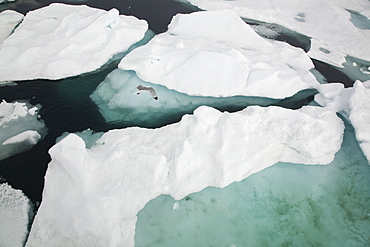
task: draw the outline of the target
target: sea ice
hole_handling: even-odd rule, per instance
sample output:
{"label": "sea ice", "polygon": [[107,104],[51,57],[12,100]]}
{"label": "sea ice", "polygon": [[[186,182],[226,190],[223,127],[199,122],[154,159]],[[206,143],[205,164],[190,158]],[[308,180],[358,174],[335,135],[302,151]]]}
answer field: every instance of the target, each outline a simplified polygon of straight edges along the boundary
{"label": "sea ice", "polygon": [[12,32],[17,25],[23,20],[23,16],[22,14],[12,10],[5,10],[7,11],[2,11],[0,14],[0,45]]}
{"label": "sea ice", "polygon": [[300,49],[278,41],[270,41],[257,35],[253,29],[231,10],[215,11],[197,12],[189,14],[178,14],[172,20],[166,32],[156,36],[145,45],[134,50],[121,60],[119,68],[123,70],[134,70],[140,79],[154,84],[158,84],[185,94],[193,96],[221,97],[244,96],[250,96],[280,99],[292,96],[301,90],[318,87],[318,83],[310,70],[315,68],[308,56]]}
{"label": "sea ice", "polygon": [[370,80],[363,83],[359,81],[356,81],[353,87],[353,91],[349,98],[348,105],[349,103],[349,118],[352,124],[355,129],[356,137],[360,145],[360,146],[368,160],[370,165]]}
{"label": "sea ice", "polygon": [[321,85],[319,90],[319,94],[316,94],[314,100],[320,105],[335,112],[340,112],[343,116],[348,116],[348,99],[352,88],[344,88],[344,84],[337,82],[339,83],[333,83],[323,84]]}
{"label": "sea ice", "polygon": [[[239,1],[209,0],[187,0],[191,3],[205,10],[231,9],[238,13],[241,17],[271,23],[276,23],[290,29],[306,35],[312,38],[314,44],[308,54],[314,58],[325,62],[329,62],[336,66],[340,66],[345,60],[345,56],[349,55],[358,58],[365,60],[370,61],[370,51],[369,47],[370,29],[358,28],[360,22],[364,26],[368,26],[370,14],[370,8],[369,1],[365,0],[352,1],[334,0],[327,1],[323,0],[302,1],[288,0],[271,0],[253,1],[249,0]],[[364,18],[357,18],[354,24],[352,15],[350,11],[360,14]]]}
{"label": "sea ice", "polygon": [[47,130],[43,121],[39,119],[38,112],[41,106],[31,106],[27,103],[19,102],[7,103],[4,99],[0,104],[0,126],[1,130],[0,139],[0,160],[4,159],[18,153],[28,150],[47,134]]}
{"label": "sea ice", "polygon": [[3,145],[14,144],[19,143],[26,142],[32,145],[36,144],[41,138],[41,136],[37,131],[31,130],[27,130],[29,131],[25,131],[6,140],[1,144]]}
{"label": "sea ice", "polygon": [[16,29],[13,34],[4,41],[0,47],[0,81],[17,80],[25,80],[42,78],[47,79],[58,79],[78,75],[96,70],[106,63],[116,54],[128,50],[130,46],[141,40],[148,28],[146,21],[137,19],[136,17],[120,15],[117,9],[112,9],[108,11],[93,8],[83,5],[70,5],[55,3],[46,7],[28,12],[21,23]]}
{"label": "sea ice", "polygon": [[0,228],[0,246],[9,247],[20,247],[24,246],[26,239],[28,235],[29,227],[30,220],[33,215],[33,207],[30,201],[22,192],[23,191],[13,189],[12,187],[5,183],[0,185],[0,217],[1,221]]}
{"label": "sea ice", "polygon": [[193,115],[185,115],[180,122],[155,129],[146,129],[135,127],[118,130],[112,130],[104,134],[92,146],[87,148],[83,139],[75,134],[69,134],[49,150],[52,160],[48,167],[43,194],[43,199],[32,226],[26,246],[123,246],[134,246],[136,215],[150,200],[162,194],[168,194],[178,200],[191,193],[199,191],[209,186],[224,187],[235,181],[239,181],[280,161],[285,162],[308,164],[326,164],[332,161],[336,152],[340,149],[344,128],[343,123],[334,112],[320,107],[307,106],[297,110],[292,110],[274,106],[266,107],[252,106],[235,113],[221,112],[213,108],[203,106],[196,109]]}
{"label": "sea ice", "polygon": [[344,88],[342,84],[338,83],[326,84],[321,84],[320,93],[315,96],[315,101],[322,106],[335,112],[339,113],[349,121],[355,129],[356,137],[362,149],[370,164],[370,81],[362,82],[357,80],[352,88]]}

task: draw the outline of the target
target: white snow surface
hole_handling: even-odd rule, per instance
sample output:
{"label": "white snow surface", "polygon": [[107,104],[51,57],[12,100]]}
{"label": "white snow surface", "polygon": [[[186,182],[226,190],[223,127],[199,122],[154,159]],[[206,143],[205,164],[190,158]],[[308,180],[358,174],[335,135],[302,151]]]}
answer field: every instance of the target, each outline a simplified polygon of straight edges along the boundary
{"label": "white snow surface", "polygon": [[136,17],[120,15],[116,8],[109,11],[93,8],[83,5],[70,5],[55,3],[48,6],[27,13],[23,21],[17,28],[14,33],[5,40],[0,47],[0,81],[39,79],[59,79],[93,71],[99,68],[106,63],[116,54],[126,51],[129,47],[143,38],[148,28],[146,21],[137,19]]}
{"label": "white snow surface", "polygon": [[274,106],[266,107],[252,106],[235,113],[221,112],[213,108],[203,106],[196,109],[193,115],[185,115],[180,122],[155,129],[147,129],[135,127],[107,132],[91,147],[87,150],[84,140],[75,134],[70,134],[49,150],[52,160],[49,164],[46,176],[42,202],[32,226],[26,247],[41,246],[134,246],[136,215],[150,200],[162,194],[168,194],[178,200],[191,193],[199,191],[209,186],[224,187],[235,181],[239,181],[280,161],[307,164],[326,164],[332,161],[336,152],[340,149],[344,128],[343,123],[334,112],[320,107],[307,106],[297,110],[291,110]]}
{"label": "white snow surface", "polygon": [[[351,21],[352,17],[348,10],[355,11],[368,19],[363,25],[368,27],[370,23],[370,4],[368,0],[356,0],[352,1],[338,0],[314,0],[306,1],[284,0],[262,0],[258,1],[250,0],[227,1],[223,0],[187,0],[192,4],[197,6],[202,9],[207,10],[232,9],[242,17],[270,23],[276,23],[283,26],[313,38],[313,45],[308,54],[314,58],[339,66],[345,61],[345,56],[348,55],[365,60],[370,61],[370,51],[369,46],[370,32],[370,28],[364,29],[358,27]],[[325,48],[329,53],[324,50],[319,48]]]}
{"label": "white snow surface", "polygon": [[19,102],[7,103],[4,99],[0,104],[0,127],[1,131],[0,138],[0,160],[4,159],[13,155],[24,151],[30,148],[34,145],[47,134],[47,129],[43,121],[39,119],[38,112],[41,107],[40,105],[32,106],[25,102]]}
{"label": "white snow surface", "polygon": [[348,106],[348,101],[352,88],[344,88],[344,84],[337,82],[339,83],[332,83],[324,84],[320,85],[319,92],[319,94],[316,94],[314,100],[320,105],[335,112],[339,112],[340,113],[344,116],[348,118],[349,111]]}
{"label": "white snow surface", "polygon": [[293,47],[285,43],[276,41],[270,41],[261,37],[233,11],[229,10],[205,11],[188,14],[178,14],[172,19],[167,32],[157,35],[145,45],[134,50],[120,61],[119,68],[123,70],[134,70],[142,80],[161,85],[179,92],[194,96],[228,97],[237,95],[248,96],[255,96],[280,99],[289,97],[304,89],[317,88],[318,82],[309,71],[314,67],[310,59],[301,49]]}
{"label": "white snow surface", "polygon": [[12,10],[5,10],[0,13],[0,44],[7,38],[18,24],[23,20],[23,16],[22,14]]}
{"label": "white snow surface", "polygon": [[350,97],[348,102],[349,106],[349,118],[351,122],[355,129],[356,137],[359,143],[361,148],[370,164],[370,80],[363,83],[360,81],[356,81],[353,87],[353,91]]}
{"label": "white snow surface", "polygon": [[326,109],[339,113],[349,121],[350,121],[355,130],[356,137],[363,152],[370,164],[370,81],[361,82],[358,79],[351,88],[344,88],[343,84],[339,83],[322,84],[320,88],[320,93],[315,96],[315,101]]}
{"label": "white snow surface", "polygon": [[0,217],[1,221],[0,228],[0,246],[9,247],[23,247],[25,243],[28,233],[28,226],[30,222],[31,217],[33,214],[32,209],[32,205],[29,199],[25,196],[21,190],[14,189],[6,183],[2,183],[4,184],[0,184]]}

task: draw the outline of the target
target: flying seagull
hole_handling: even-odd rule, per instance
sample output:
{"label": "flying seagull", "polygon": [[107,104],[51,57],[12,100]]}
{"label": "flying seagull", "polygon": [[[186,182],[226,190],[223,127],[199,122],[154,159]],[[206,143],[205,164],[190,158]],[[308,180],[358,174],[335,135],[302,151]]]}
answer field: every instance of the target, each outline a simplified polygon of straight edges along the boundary
{"label": "flying seagull", "polygon": [[155,91],[152,87],[148,87],[140,85],[136,87],[138,88],[136,89],[140,90],[135,94],[139,94],[144,91],[148,91],[152,97],[156,100],[158,100],[158,99],[157,95]]}

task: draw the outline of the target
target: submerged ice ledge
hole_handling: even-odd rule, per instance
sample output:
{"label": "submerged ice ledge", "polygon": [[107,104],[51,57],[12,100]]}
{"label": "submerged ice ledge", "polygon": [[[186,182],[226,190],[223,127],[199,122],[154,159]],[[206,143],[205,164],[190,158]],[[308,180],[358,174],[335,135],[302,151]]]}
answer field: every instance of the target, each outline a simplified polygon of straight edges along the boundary
{"label": "submerged ice ledge", "polygon": [[59,79],[93,71],[99,68],[106,63],[116,54],[126,51],[129,47],[142,39],[148,28],[146,21],[137,19],[136,17],[120,15],[117,9],[112,9],[108,11],[93,8],[83,5],[70,5],[55,3],[45,7],[29,12],[13,34],[6,39],[0,46],[0,81],[16,80],[45,79]]}
{"label": "submerged ice ledge", "polygon": [[[178,123],[155,129],[130,128],[110,131],[101,136],[91,148],[87,149],[84,140],[72,133],[49,150],[52,159],[46,175],[42,202],[36,217],[26,246],[119,246],[123,243],[127,246],[134,246],[136,215],[145,205],[150,200],[161,194],[168,194],[176,199],[180,199],[191,193],[201,190],[209,186],[224,187],[235,181],[239,181],[280,161],[285,162],[309,164],[326,164],[332,161],[336,152],[340,149],[344,129],[344,125],[334,112],[319,107],[307,106],[295,111],[278,107],[265,107],[251,106],[242,111],[234,113],[222,113],[212,108],[204,106],[197,109],[193,115],[187,115]],[[58,207],[58,214],[54,213]]]}
{"label": "submerged ice ledge", "polygon": [[[313,97],[318,91],[314,89],[309,89],[301,91],[292,97],[281,100],[261,97],[249,96],[217,97],[210,97],[192,96],[169,89],[164,86],[150,83],[142,80],[132,71],[125,71],[117,69],[109,74],[93,93],[90,97],[99,108],[99,110],[107,122],[113,122],[119,126],[159,127],[171,123],[178,122],[184,114],[190,114],[198,107],[204,105],[210,106],[218,109],[222,111],[236,111],[244,109],[246,106],[255,105],[263,106],[276,105],[295,108],[299,108],[305,103],[307,98]],[[150,86],[155,90],[158,96],[158,100],[154,100],[149,93],[136,94],[138,85]]]}
{"label": "submerged ice ledge", "polygon": [[27,103],[21,102],[17,102],[7,103],[4,99],[0,104],[0,126],[1,130],[0,139],[0,160],[4,159],[18,153],[28,150],[47,134],[47,129],[42,119],[39,118],[38,112],[41,107],[41,105],[31,106]]}

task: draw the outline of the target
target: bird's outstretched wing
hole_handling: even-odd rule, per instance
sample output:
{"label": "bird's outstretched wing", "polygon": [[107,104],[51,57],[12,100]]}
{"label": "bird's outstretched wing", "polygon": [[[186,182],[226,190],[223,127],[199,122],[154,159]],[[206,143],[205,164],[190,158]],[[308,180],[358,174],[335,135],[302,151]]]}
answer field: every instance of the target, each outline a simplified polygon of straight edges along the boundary
{"label": "bird's outstretched wing", "polygon": [[148,87],[140,85],[136,87],[138,88],[136,89],[140,90],[136,93],[139,94],[143,91],[148,91],[152,97],[156,100],[158,100],[158,97],[155,91],[152,87]]}
{"label": "bird's outstretched wing", "polygon": [[145,87],[145,86],[140,85],[136,87],[138,88],[137,89],[140,91],[145,90],[149,90],[149,87]]}

